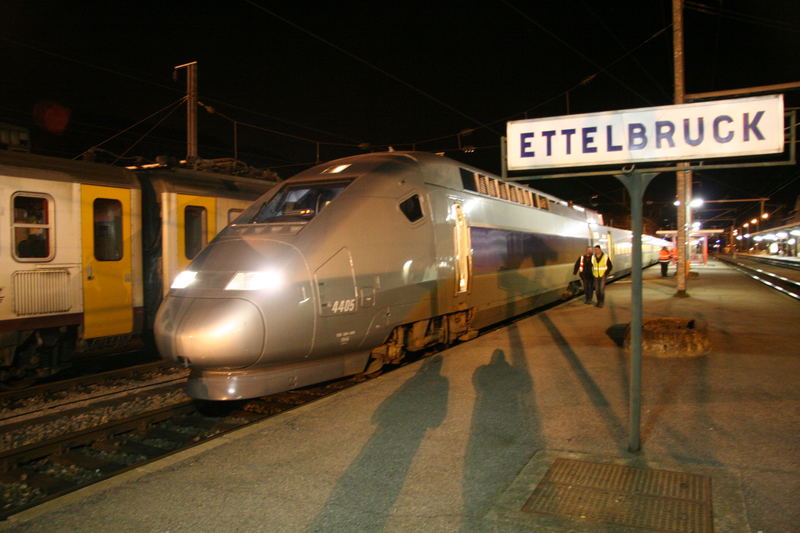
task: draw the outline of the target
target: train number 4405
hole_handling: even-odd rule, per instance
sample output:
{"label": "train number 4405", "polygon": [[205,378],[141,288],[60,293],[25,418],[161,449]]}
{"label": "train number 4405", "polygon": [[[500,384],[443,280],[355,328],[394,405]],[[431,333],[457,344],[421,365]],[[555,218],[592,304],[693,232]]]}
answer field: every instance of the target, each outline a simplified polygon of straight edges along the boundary
{"label": "train number 4405", "polygon": [[331,310],[334,313],[342,313],[351,312],[355,311],[356,303],[356,299],[346,299],[342,300],[338,300],[333,303]]}

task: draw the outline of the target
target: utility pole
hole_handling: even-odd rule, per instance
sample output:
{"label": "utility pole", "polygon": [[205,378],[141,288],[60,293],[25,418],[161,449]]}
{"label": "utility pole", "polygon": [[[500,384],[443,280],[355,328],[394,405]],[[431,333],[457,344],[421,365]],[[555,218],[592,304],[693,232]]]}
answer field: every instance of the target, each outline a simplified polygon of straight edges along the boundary
{"label": "utility pole", "polygon": [[[676,192],[679,203],[677,210],[677,229],[675,246],[677,255],[677,270],[676,274],[677,288],[675,296],[682,297],[689,296],[686,290],[687,282],[687,231],[691,223],[690,216],[690,206],[692,179],[692,172],[688,170],[677,170],[676,175]],[[673,35],[674,75],[674,104],[683,104],[685,99],[683,39],[683,0],[672,0]],[[678,168],[687,167],[689,163],[678,163]]]}
{"label": "utility pole", "polygon": [[191,62],[173,67],[176,70],[184,68],[187,70],[187,93],[186,97],[187,109],[187,150],[186,157],[187,161],[190,165],[194,164],[198,157],[197,130],[197,103],[198,99],[197,88],[197,61]]}

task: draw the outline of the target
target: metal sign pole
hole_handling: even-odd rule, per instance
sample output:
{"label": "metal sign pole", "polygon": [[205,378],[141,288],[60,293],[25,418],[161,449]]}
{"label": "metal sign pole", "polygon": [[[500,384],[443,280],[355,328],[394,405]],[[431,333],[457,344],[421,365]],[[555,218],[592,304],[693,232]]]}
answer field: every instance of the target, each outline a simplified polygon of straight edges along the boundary
{"label": "metal sign pole", "polygon": [[644,193],[648,185],[657,174],[633,172],[632,173],[615,175],[626,187],[630,196],[631,205],[632,245],[632,258],[631,275],[632,279],[631,296],[630,351],[629,426],[629,451],[635,452],[640,450],[641,378],[643,305],[642,273],[642,222],[643,200]]}

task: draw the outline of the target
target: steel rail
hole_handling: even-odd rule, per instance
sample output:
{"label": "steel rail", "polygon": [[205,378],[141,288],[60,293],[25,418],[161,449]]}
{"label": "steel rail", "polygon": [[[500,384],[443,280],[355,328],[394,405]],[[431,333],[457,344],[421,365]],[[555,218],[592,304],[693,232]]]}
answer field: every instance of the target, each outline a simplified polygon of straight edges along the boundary
{"label": "steel rail", "polygon": [[768,271],[748,265],[732,258],[718,257],[719,260],[729,264],[738,270],[755,280],[773,289],[797,300],[800,300],[800,282],[798,282]]}

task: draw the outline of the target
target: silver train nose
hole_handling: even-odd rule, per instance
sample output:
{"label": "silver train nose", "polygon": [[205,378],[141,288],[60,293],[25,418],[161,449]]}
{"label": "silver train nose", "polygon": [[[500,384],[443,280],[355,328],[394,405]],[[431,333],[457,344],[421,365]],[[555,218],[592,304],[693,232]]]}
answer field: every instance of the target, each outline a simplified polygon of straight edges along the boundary
{"label": "silver train nose", "polygon": [[266,340],[266,334],[264,318],[256,305],[244,299],[232,298],[203,298],[170,296],[159,309],[155,325],[155,341],[162,356],[178,363],[196,368],[242,368],[255,363],[263,352]]}

